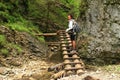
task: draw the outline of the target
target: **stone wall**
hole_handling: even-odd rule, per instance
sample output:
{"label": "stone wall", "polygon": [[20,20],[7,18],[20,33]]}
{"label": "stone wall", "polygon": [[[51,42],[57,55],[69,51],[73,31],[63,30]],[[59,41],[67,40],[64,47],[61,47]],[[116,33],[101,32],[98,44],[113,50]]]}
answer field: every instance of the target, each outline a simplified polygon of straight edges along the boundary
{"label": "stone wall", "polygon": [[[113,57],[120,57],[120,0],[85,0],[88,1],[84,3],[87,3],[87,7],[84,13],[84,14],[81,15],[78,20],[80,22],[82,29],[81,35],[79,36],[78,41],[79,43],[79,39],[80,40],[84,42],[78,44],[79,52],[83,53],[84,54],[82,55],[87,54],[88,57],[95,57],[95,54],[98,57],[102,56]],[[84,43],[86,40],[86,44]],[[86,49],[87,51],[83,50]],[[82,48],[85,47],[84,49]]]}

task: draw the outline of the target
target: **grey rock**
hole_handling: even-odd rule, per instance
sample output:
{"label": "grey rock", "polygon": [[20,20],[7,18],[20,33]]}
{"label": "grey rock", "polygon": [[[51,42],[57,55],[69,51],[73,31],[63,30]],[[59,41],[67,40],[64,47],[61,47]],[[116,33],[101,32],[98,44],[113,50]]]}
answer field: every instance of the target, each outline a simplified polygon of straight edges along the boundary
{"label": "grey rock", "polygon": [[[105,0],[87,0],[87,4],[88,6],[86,10],[83,18],[81,17],[77,20],[80,21],[83,32],[84,33],[88,34],[88,36],[84,36],[83,34],[83,36],[88,38],[91,37],[92,37],[92,39],[88,41],[86,45],[88,46],[87,49],[86,49],[89,55],[95,56],[95,54],[101,55],[101,53],[108,52],[112,53],[114,52],[118,53],[118,51],[120,51],[119,45],[120,41],[120,5],[118,4],[120,1],[118,0],[109,0],[111,1]],[[78,50],[81,51],[83,50]],[[116,57],[118,57],[117,55]],[[84,19],[85,18],[87,19]]]}

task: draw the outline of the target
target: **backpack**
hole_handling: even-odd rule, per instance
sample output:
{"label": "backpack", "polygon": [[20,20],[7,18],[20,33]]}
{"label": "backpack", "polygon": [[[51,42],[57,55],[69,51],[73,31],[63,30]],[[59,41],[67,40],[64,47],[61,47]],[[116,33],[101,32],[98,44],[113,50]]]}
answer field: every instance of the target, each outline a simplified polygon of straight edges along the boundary
{"label": "backpack", "polygon": [[74,32],[79,33],[80,31],[80,27],[76,21],[74,19],[73,21],[73,29],[72,27],[73,31]]}

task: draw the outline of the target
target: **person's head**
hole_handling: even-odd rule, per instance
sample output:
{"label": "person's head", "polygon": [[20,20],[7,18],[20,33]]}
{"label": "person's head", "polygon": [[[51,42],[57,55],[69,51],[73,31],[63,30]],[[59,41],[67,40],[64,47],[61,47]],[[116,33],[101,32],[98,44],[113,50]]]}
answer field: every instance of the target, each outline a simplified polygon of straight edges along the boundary
{"label": "person's head", "polygon": [[68,20],[73,19],[73,17],[70,13],[68,16]]}

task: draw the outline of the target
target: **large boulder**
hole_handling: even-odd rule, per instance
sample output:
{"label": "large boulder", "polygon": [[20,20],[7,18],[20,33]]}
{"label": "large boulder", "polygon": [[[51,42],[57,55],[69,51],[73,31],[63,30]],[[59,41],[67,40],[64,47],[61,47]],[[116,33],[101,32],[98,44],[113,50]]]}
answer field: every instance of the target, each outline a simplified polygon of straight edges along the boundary
{"label": "large boulder", "polygon": [[82,14],[79,18],[78,21],[80,22],[82,29],[82,33],[84,34],[79,35],[78,39],[79,40],[84,42],[79,42],[78,47],[79,48],[79,52],[83,53],[84,57],[110,57],[119,58],[120,56],[120,4],[119,6],[120,2],[119,0],[84,0],[87,2],[84,2],[86,8],[83,8],[86,10],[83,10]]}

